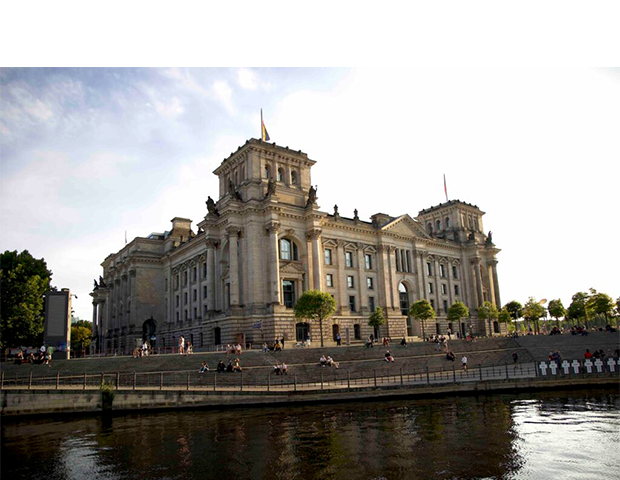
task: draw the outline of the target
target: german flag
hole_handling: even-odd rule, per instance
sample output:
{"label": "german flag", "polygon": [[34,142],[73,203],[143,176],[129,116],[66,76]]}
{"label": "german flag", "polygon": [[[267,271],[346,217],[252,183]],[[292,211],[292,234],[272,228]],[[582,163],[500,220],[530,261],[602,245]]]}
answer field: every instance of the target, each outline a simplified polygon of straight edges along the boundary
{"label": "german flag", "polygon": [[261,137],[262,141],[269,141],[270,139],[269,135],[267,131],[263,120],[263,116],[262,109],[261,110]]}

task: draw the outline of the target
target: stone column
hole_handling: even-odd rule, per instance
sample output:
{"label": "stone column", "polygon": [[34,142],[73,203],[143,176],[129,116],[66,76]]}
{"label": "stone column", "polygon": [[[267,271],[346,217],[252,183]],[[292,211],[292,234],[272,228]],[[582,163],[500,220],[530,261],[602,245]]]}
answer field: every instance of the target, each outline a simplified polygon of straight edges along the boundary
{"label": "stone column", "polygon": [[491,264],[492,276],[490,276],[493,280],[493,290],[497,307],[501,309],[501,301],[499,288],[499,284],[497,270],[497,260],[493,260],[489,263]]}
{"label": "stone column", "polygon": [[92,336],[95,337],[97,336],[98,328],[97,304],[97,302],[93,301],[93,310],[92,319],[93,327]]}
{"label": "stone column", "polygon": [[350,313],[348,302],[347,287],[347,282],[345,268],[345,253],[344,248],[345,242],[341,240],[337,240],[337,260],[338,282],[338,291],[340,299],[339,303],[340,309],[340,314],[342,315]]}
{"label": "stone column", "polygon": [[[266,226],[269,237],[270,267],[269,289],[270,291],[269,295],[271,304],[281,304],[280,285],[280,280],[279,269],[280,271],[278,245],[279,237],[278,233],[280,226],[280,222],[272,222]],[[274,172],[275,175],[278,172]]]}
{"label": "stone column", "polygon": [[426,287],[426,270],[425,259],[426,253],[416,251],[416,262],[418,266],[418,286],[419,288],[418,301],[427,298]]}
{"label": "stone column", "polygon": [[[453,280],[452,273],[452,266],[453,266],[452,262],[450,262],[446,264],[447,271],[448,287],[448,308],[455,302],[456,298],[454,292]],[[447,310],[445,313],[447,318]]]}
{"label": "stone column", "polygon": [[216,239],[206,239],[207,255],[207,274],[206,278],[207,286],[207,308],[208,312],[213,312],[215,309],[215,270],[216,266],[215,261],[215,250],[217,243]]}
{"label": "stone column", "polygon": [[[364,252],[362,243],[357,243],[358,251],[357,259],[358,273],[358,280],[359,302],[359,311],[361,313],[363,308],[368,308],[368,303],[367,299],[368,295],[366,280],[366,274]],[[375,283],[375,288],[377,287]]]}
{"label": "stone column", "polygon": [[322,230],[316,228],[308,232],[309,238],[311,239],[312,247],[311,251],[312,255],[312,288],[320,291],[324,282],[322,264],[323,266],[322,245],[321,238]]}
{"label": "stone column", "polygon": [[439,263],[437,257],[434,257],[433,265],[434,273],[434,279],[436,304],[435,309],[438,316],[442,314],[443,307],[442,302],[442,297],[440,287],[440,274]]}
{"label": "stone column", "polygon": [[475,282],[476,297],[477,303],[475,307],[476,311],[483,303],[483,293],[481,277],[480,262],[480,258],[476,258],[471,260]]}
{"label": "stone column", "polygon": [[239,276],[238,253],[238,241],[240,229],[236,227],[228,227],[226,230],[229,242],[229,272],[230,306],[239,306]]}
{"label": "stone column", "polygon": [[394,297],[395,257],[394,253],[395,247],[391,246],[387,246],[384,250],[383,255],[385,264],[387,268],[386,275],[386,295],[387,307],[394,310]]}

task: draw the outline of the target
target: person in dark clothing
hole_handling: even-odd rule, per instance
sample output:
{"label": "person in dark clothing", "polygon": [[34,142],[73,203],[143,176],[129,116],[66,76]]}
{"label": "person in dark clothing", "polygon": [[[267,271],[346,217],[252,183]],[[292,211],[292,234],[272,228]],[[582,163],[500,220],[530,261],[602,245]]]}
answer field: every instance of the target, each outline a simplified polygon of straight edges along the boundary
{"label": "person in dark clothing", "polygon": [[226,367],[223,361],[221,360],[220,360],[217,366],[217,372],[224,372],[226,371]]}

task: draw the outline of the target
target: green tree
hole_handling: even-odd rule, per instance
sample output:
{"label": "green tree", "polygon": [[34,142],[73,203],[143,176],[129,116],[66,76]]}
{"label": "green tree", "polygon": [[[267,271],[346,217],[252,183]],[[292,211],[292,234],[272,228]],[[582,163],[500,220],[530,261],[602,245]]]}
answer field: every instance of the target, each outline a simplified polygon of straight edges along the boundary
{"label": "green tree", "polygon": [[491,326],[492,321],[497,319],[499,312],[495,304],[488,301],[485,301],[482,306],[479,307],[478,312],[478,317],[483,320],[487,320],[489,333],[493,332]]}
{"label": "green tree", "polygon": [[582,319],[584,319],[586,328],[587,326],[587,315],[586,304],[589,297],[588,293],[584,292],[576,292],[572,297],[572,301],[568,308],[567,312],[568,316],[571,320],[579,322]]}
{"label": "green tree", "polygon": [[498,313],[498,320],[503,323],[508,324],[510,323],[512,317],[509,311],[504,307]]}
{"label": "green tree", "polygon": [[586,302],[586,310],[588,314],[593,316],[600,315],[604,315],[606,323],[609,323],[608,315],[613,313],[614,304],[612,298],[608,295],[604,293],[600,293],[595,290],[596,289],[590,288],[591,295]]}
{"label": "green tree", "polygon": [[1,292],[0,317],[2,336],[0,343],[1,348],[25,345],[38,345],[42,340],[42,335],[44,327],[44,293],[49,290],[52,272],[48,270],[44,259],[36,259],[26,249],[22,253],[6,251],[0,255],[0,288]]}
{"label": "green tree", "polygon": [[469,317],[469,311],[468,307],[461,302],[457,301],[451,305],[448,310],[447,317],[449,321],[456,321],[460,326],[460,320],[463,318]]}
{"label": "green tree", "polygon": [[80,351],[85,349],[89,347],[91,342],[92,336],[92,323],[81,320],[80,319],[79,323],[72,324],[71,329],[71,346],[72,350]]}
{"label": "green tree", "polygon": [[514,322],[515,330],[517,326],[517,320],[522,317],[523,313],[523,307],[521,303],[515,300],[513,300],[505,305],[504,307],[510,314]]}
{"label": "green tree", "polygon": [[333,315],[336,309],[336,304],[334,299],[330,294],[316,290],[308,290],[301,295],[294,308],[295,317],[299,319],[309,319],[318,321],[320,330],[321,346],[324,347],[323,330],[323,322]]}
{"label": "green tree", "polygon": [[559,318],[565,316],[567,312],[560,299],[554,299],[549,302],[548,310],[551,317],[556,319],[556,324],[559,328]]}
{"label": "green tree", "polygon": [[375,311],[370,314],[368,321],[369,326],[370,326],[374,328],[378,328],[385,324],[386,322],[383,311],[381,307],[377,307]]}
{"label": "green tree", "polygon": [[419,301],[412,304],[409,310],[409,316],[416,319],[420,320],[422,328],[422,337],[425,338],[425,332],[424,323],[428,320],[435,318],[436,314],[432,306],[428,300],[423,299]]}
{"label": "green tree", "polygon": [[540,318],[544,316],[545,312],[545,308],[533,297],[529,297],[528,301],[525,305],[523,309],[523,318],[529,323],[527,324],[533,323],[535,327],[536,333],[539,333],[539,326],[538,322]]}

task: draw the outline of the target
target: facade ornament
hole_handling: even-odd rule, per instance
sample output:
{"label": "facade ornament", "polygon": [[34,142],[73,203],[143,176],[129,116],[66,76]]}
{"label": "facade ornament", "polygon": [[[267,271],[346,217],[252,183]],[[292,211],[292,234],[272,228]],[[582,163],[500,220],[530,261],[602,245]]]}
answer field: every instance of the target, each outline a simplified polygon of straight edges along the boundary
{"label": "facade ornament", "polygon": [[319,187],[315,187],[311,186],[309,190],[307,204],[306,202],[306,207],[308,207],[316,204],[317,196],[317,188]]}
{"label": "facade ornament", "polygon": [[356,209],[354,209],[354,220],[355,222],[359,222],[358,210]]}
{"label": "facade ornament", "polygon": [[486,241],[486,245],[493,245],[492,235],[492,231],[489,231],[487,237]]}
{"label": "facade ornament", "polygon": [[274,178],[270,178],[267,187],[267,191],[265,195],[265,198],[267,198],[276,193],[276,182],[272,179]]}
{"label": "facade ornament", "polygon": [[214,200],[209,196],[206,202],[206,203],[208,211],[209,214],[213,214],[217,216],[219,216],[219,214],[216,208]]}
{"label": "facade ornament", "polygon": [[306,234],[306,238],[309,240],[316,239],[320,237],[322,233],[322,230],[318,228],[315,228],[308,230]]}
{"label": "facade ornament", "polygon": [[218,244],[218,241],[214,238],[207,238],[205,241],[207,248],[216,248]]}
{"label": "facade ornament", "polygon": [[265,227],[268,233],[276,233],[279,231],[280,227],[280,223],[278,222],[273,221],[266,225]]}
{"label": "facade ornament", "polygon": [[334,211],[333,216],[335,220],[338,220],[340,217],[338,210],[338,204],[334,205]]}
{"label": "facade ornament", "polygon": [[97,281],[98,280],[94,279],[94,286],[93,290],[98,290],[99,286],[97,283]]}
{"label": "facade ornament", "polygon": [[103,276],[99,276],[99,287],[104,288],[107,286],[102,277]]}

